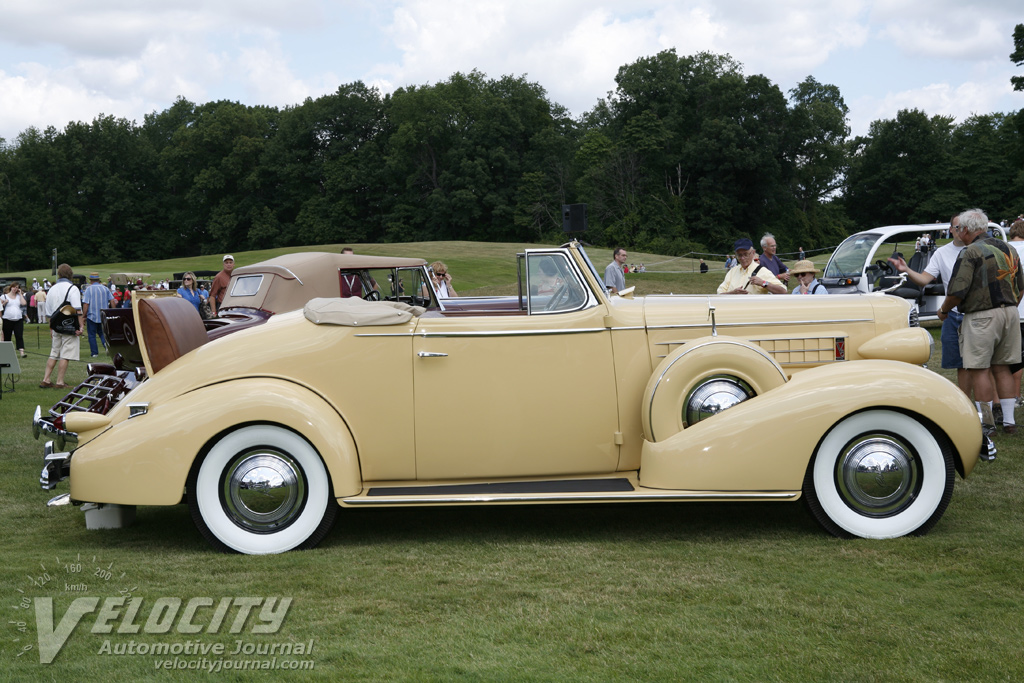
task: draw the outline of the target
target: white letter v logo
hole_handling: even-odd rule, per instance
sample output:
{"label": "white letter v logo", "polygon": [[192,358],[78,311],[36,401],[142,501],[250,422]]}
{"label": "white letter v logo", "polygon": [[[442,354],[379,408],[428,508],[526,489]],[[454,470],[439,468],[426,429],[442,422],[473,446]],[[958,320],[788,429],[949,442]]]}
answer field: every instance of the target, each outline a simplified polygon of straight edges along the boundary
{"label": "white letter v logo", "polygon": [[40,663],[45,664],[51,663],[63,647],[71,633],[84,615],[95,611],[99,603],[99,597],[83,597],[75,599],[62,618],[55,632],[53,628],[53,611],[52,598],[48,597],[34,599]]}

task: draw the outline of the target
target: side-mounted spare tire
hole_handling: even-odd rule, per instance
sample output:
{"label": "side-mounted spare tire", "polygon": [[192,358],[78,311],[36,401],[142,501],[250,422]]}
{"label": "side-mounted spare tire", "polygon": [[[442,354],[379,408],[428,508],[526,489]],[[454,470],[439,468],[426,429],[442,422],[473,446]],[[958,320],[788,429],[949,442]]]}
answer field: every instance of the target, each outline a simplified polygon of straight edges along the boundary
{"label": "side-mounted spare tire", "polygon": [[768,353],[753,343],[731,337],[704,337],[688,342],[668,355],[658,366],[647,383],[642,404],[642,424],[646,440],[654,442],[668,438],[690,425],[744,401],[783,385],[787,381],[784,371]]}

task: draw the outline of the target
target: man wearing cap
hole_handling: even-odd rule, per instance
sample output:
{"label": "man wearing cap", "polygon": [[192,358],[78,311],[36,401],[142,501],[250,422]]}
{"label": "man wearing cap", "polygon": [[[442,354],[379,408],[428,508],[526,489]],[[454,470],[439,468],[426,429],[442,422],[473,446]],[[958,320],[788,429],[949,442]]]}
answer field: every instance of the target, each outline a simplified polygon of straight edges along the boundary
{"label": "man wearing cap", "polygon": [[748,238],[740,238],[734,244],[734,250],[739,263],[728,271],[723,281],[716,290],[720,294],[787,294],[787,289],[772,272],[756,261],[756,252],[753,247],[752,241]]}
{"label": "man wearing cap", "polygon": [[828,291],[816,278],[816,274],[820,272],[810,260],[799,260],[788,272],[798,279],[798,285],[791,293],[795,295],[827,295]]}
{"label": "man wearing cap", "polygon": [[232,255],[228,254],[223,257],[223,270],[216,275],[212,283],[209,298],[212,316],[217,316],[220,309],[230,281],[231,275],[234,265],[234,260]]}
{"label": "man wearing cap", "polygon": [[109,288],[102,284],[98,272],[91,272],[89,278],[89,284],[82,295],[83,313],[86,319],[90,349],[92,357],[98,357],[98,346],[96,340],[97,334],[104,348],[107,346],[103,335],[101,310],[110,307],[110,302],[113,298]]}

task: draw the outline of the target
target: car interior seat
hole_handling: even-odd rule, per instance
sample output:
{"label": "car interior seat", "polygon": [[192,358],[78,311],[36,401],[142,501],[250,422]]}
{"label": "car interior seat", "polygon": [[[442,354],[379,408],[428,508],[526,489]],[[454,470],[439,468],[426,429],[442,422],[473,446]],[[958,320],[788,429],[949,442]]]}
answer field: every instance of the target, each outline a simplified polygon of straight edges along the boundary
{"label": "car interior seat", "polygon": [[[922,294],[922,287],[909,279],[907,279],[900,287],[893,292],[894,295],[910,299],[916,299],[920,298]],[[930,259],[930,253],[925,251],[917,251],[911,258],[908,263],[908,268],[919,273],[925,269]]]}

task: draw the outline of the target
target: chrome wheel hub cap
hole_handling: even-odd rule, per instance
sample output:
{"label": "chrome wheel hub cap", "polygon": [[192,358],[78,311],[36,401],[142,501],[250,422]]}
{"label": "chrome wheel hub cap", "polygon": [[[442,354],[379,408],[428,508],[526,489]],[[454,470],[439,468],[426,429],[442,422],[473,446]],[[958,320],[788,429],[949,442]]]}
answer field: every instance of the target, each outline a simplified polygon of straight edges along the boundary
{"label": "chrome wheel hub cap", "polygon": [[260,533],[276,531],[292,522],[302,510],[306,491],[299,466],[289,455],[272,449],[261,449],[241,455],[226,470],[222,486],[222,495],[226,511],[234,523],[245,529]]}
{"label": "chrome wheel hub cap", "polygon": [[870,516],[883,517],[897,513],[913,501],[920,485],[920,473],[917,459],[911,449],[894,437],[880,434],[861,436],[846,447],[837,462],[836,479],[839,491],[847,505],[860,513]]}
{"label": "chrome wheel hub cap", "polygon": [[730,376],[721,375],[710,377],[694,388],[688,396],[684,406],[684,421],[686,425],[692,425],[730,408],[754,396],[755,393],[749,384],[738,378]]}

